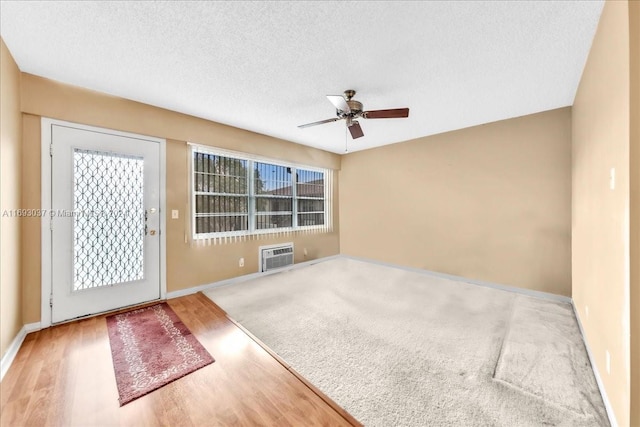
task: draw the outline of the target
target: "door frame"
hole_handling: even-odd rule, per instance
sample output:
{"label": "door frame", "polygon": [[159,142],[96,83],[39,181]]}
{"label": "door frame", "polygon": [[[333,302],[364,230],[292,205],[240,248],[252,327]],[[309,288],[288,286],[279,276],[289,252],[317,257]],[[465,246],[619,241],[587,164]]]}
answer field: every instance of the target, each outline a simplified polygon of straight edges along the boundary
{"label": "door frame", "polygon": [[50,304],[50,299],[52,295],[52,250],[51,219],[50,214],[52,207],[52,158],[50,152],[52,133],[52,125],[58,125],[83,130],[105,133],[113,135],[145,140],[158,143],[159,147],[160,197],[159,203],[160,217],[160,247],[159,272],[160,300],[166,300],[166,171],[166,139],[115,130],[60,120],[42,117],[41,122],[41,252],[41,316],[40,327],[45,328],[52,325],[52,310]]}

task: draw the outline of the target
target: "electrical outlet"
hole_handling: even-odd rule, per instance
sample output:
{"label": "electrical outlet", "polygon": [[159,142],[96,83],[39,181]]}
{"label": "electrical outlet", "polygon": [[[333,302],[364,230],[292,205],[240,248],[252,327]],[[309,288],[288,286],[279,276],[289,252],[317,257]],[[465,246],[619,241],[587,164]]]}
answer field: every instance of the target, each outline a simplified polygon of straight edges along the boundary
{"label": "electrical outlet", "polygon": [[611,370],[611,359],[610,354],[608,350],[606,350],[606,368],[607,374],[610,374]]}
{"label": "electrical outlet", "polygon": [[179,211],[177,210],[172,210],[171,213],[171,218],[174,219],[178,219],[179,217]]}
{"label": "electrical outlet", "polygon": [[307,248],[304,248],[303,251],[304,256],[306,257],[308,255]]}
{"label": "electrical outlet", "polygon": [[240,258],[239,261],[238,265],[240,266],[238,267],[244,267],[245,262],[244,258]]}

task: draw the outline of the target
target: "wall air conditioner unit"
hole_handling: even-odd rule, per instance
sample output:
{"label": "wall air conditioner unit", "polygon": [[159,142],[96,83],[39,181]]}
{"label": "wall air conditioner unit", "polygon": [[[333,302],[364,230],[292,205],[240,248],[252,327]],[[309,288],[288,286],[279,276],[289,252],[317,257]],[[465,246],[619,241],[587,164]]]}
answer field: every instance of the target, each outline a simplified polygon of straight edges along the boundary
{"label": "wall air conditioner unit", "polygon": [[294,264],[294,250],[293,243],[286,243],[277,245],[261,246],[259,248],[260,272],[265,272],[289,266]]}

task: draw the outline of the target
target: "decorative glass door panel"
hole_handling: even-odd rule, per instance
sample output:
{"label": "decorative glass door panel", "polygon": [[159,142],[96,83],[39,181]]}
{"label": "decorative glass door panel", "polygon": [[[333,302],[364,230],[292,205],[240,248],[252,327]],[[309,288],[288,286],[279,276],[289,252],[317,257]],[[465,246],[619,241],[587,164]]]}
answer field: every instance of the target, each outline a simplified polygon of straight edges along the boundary
{"label": "decorative glass door panel", "polygon": [[73,287],[74,291],[140,280],[144,279],[144,158],[75,148],[74,153],[74,213],[73,239],[74,245],[74,260]]}

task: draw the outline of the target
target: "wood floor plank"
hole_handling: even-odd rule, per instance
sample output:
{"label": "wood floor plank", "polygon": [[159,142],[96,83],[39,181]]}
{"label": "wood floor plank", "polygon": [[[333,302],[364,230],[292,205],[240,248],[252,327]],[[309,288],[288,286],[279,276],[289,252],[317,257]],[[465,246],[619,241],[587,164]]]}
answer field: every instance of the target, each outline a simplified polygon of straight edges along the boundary
{"label": "wood floor plank", "polygon": [[19,399],[10,400],[3,406],[0,412],[0,421],[3,426],[16,426],[25,425],[25,415],[31,399],[30,395]]}
{"label": "wood floor plank", "polygon": [[0,426],[138,426],[143,425],[200,426],[205,425],[228,426],[342,426],[357,425],[327,403],[311,388],[298,378],[228,318],[222,310],[202,294],[195,294],[167,301],[173,310],[215,359],[214,363],[196,371],[124,406],[119,406],[105,314],[52,327],[28,335],[11,367],[0,384]]}

